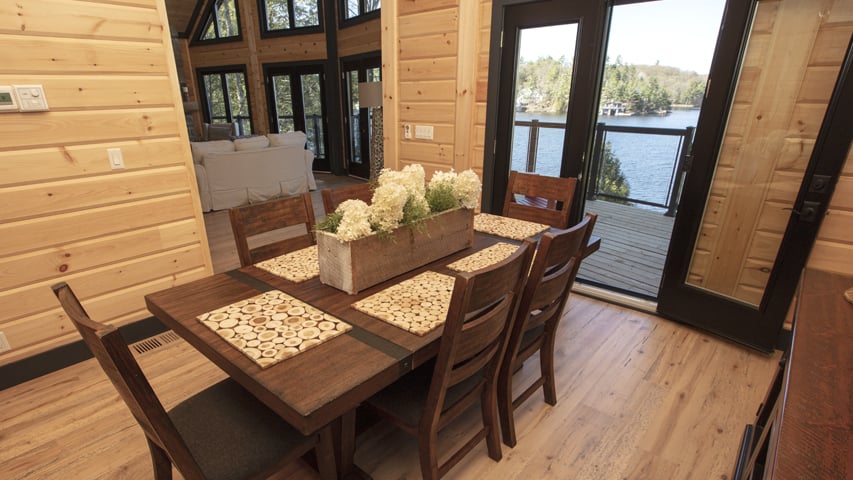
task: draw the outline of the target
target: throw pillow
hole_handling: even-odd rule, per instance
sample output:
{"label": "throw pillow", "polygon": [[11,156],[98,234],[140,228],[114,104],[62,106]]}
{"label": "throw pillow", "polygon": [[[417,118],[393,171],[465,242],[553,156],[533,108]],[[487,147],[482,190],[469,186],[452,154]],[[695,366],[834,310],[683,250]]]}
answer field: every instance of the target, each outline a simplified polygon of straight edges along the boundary
{"label": "throw pillow", "polygon": [[233,123],[219,123],[209,124],[205,123],[205,138],[208,140],[230,140],[234,131]]}
{"label": "throw pillow", "polygon": [[196,164],[201,164],[204,156],[209,153],[218,152],[231,152],[235,151],[235,145],[229,140],[216,140],[218,141],[200,142],[191,142],[191,147],[193,162]]}
{"label": "throw pillow", "polygon": [[307,138],[304,132],[297,131],[280,134],[276,134],[272,133],[268,134],[269,142],[270,146],[287,146],[294,145],[304,149]]}
{"label": "throw pillow", "polygon": [[270,144],[269,139],[265,136],[255,136],[251,137],[239,138],[233,141],[234,146],[236,151],[255,150],[267,148]]}

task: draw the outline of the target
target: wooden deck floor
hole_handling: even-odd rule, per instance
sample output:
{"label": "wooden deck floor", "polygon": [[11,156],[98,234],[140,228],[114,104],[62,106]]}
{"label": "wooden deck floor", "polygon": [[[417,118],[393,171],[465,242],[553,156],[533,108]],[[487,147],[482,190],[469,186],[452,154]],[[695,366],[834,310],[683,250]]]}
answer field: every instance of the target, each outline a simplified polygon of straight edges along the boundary
{"label": "wooden deck floor", "polygon": [[658,212],[605,201],[587,201],[585,211],[599,214],[594,233],[602,238],[600,250],[586,259],[579,272],[580,280],[586,279],[656,298],[672,230],[674,219]]}

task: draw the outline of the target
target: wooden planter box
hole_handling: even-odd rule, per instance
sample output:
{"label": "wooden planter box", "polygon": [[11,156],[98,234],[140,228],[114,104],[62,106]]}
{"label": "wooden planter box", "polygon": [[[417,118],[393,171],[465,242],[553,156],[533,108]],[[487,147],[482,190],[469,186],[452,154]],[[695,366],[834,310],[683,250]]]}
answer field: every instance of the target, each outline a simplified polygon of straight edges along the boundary
{"label": "wooden planter box", "polygon": [[391,237],[374,235],[348,242],[340,242],[334,234],[318,231],[317,236],[320,278],[321,282],[352,294],[471,246],[473,242],[473,210],[460,208],[443,212],[428,218],[414,226],[403,226],[396,229]]}

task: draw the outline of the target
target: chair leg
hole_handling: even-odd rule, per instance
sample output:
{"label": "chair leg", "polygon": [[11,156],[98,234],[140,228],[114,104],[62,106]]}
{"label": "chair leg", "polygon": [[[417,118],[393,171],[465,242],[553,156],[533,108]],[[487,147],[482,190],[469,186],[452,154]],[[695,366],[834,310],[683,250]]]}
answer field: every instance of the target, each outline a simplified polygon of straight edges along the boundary
{"label": "chair leg", "polygon": [[502,366],[498,381],[497,397],[501,431],[502,433],[503,443],[510,447],[514,447],[517,443],[514,421],[514,412],[512,394],[512,359],[507,358]]}
{"label": "chair leg", "polygon": [[334,480],[338,478],[333,442],[333,435],[331,426],[328,426],[319,431],[319,439],[318,443],[315,447],[315,452],[317,459],[318,468],[320,475],[323,480]]}
{"label": "chair leg", "polygon": [[437,443],[437,432],[430,432],[426,434],[419,433],[418,438],[418,446],[421,471],[423,480],[437,480],[440,478],[438,462]]}
{"label": "chair leg", "polygon": [[549,323],[545,327],[543,342],[540,351],[540,361],[541,373],[544,380],[543,391],[546,403],[553,406],[557,403],[555,380],[554,358],[556,335],[556,326]]}
{"label": "chair leg", "polygon": [[497,398],[496,385],[491,382],[484,389],[482,399],[482,418],[484,426],[486,429],[486,440],[489,457],[498,462],[502,458],[501,445],[501,439],[498,430],[499,421],[498,416]]}
{"label": "chair leg", "polygon": [[170,459],[163,449],[146,437],[152,461],[154,472],[153,478],[156,480],[172,480],[172,464]]}

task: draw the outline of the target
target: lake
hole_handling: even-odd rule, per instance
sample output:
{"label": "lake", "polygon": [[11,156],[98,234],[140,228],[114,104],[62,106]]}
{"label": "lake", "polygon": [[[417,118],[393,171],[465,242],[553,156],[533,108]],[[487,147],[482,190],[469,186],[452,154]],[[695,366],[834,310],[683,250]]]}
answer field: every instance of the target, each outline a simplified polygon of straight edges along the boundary
{"label": "lake", "polygon": [[[680,145],[680,137],[609,132],[606,139],[611,145],[613,154],[619,159],[622,171],[630,187],[630,197],[651,202],[665,204],[670,184],[674,162],[677,158]],[[699,113],[698,108],[687,110],[675,110],[664,116],[653,115],[645,116],[601,116],[597,121],[610,125],[645,127],[654,128],[683,128],[696,125]],[[564,132],[562,128],[540,128],[536,162],[536,173],[558,176],[560,170]],[[513,143],[512,169],[522,171],[526,169],[526,162],[529,127],[515,127]],[[515,120],[526,121],[536,119],[542,122],[565,123],[565,116],[557,114],[518,112]]]}

